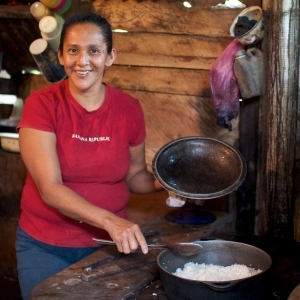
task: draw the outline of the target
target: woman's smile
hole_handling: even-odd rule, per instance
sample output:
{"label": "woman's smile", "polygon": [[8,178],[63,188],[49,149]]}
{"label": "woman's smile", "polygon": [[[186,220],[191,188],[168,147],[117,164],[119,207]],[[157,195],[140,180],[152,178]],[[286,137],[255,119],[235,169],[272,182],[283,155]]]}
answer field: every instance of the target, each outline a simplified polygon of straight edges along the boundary
{"label": "woman's smile", "polygon": [[76,70],[75,71],[79,76],[83,76],[87,75],[91,72],[93,71],[88,70],[84,71],[80,71]]}
{"label": "woman's smile", "polygon": [[77,73],[81,75],[85,75],[91,72],[92,71],[86,70],[88,71],[76,71]]}

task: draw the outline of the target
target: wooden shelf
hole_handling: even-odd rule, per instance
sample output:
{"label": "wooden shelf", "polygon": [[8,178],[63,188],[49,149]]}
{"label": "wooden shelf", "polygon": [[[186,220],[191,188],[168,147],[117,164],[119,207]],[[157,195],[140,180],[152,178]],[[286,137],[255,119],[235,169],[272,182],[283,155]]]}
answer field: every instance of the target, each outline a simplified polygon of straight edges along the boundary
{"label": "wooden shelf", "polygon": [[9,18],[20,19],[34,19],[30,12],[30,6],[28,5],[24,5],[20,4],[22,5],[11,6],[5,5],[0,5],[0,18],[5,18],[5,19]]}

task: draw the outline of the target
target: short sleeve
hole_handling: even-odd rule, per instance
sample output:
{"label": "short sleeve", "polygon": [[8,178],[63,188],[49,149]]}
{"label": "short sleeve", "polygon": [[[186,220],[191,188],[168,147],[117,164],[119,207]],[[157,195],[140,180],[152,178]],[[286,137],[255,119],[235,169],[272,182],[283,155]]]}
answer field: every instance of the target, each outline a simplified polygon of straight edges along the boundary
{"label": "short sleeve", "polygon": [[140,145],[145,139],[146,137],[145,120],[143,111],[140,103],[136,98],[135,100],[135,108],[133,111],[132,117],[133,121],[133,133],[132,138],[129,145],[132,147]]}
{"label": "short sleeve", "polygon": [[22,127],[31,128],[50,132],[54,132],[54,127],[52,115],[52,111],[49,109],[49,105],[47,105],[47,101],[46,96],[42,94],[37,92],[33,92],[26,100],[23,109],[20,121],[17,127],[17,131]]}

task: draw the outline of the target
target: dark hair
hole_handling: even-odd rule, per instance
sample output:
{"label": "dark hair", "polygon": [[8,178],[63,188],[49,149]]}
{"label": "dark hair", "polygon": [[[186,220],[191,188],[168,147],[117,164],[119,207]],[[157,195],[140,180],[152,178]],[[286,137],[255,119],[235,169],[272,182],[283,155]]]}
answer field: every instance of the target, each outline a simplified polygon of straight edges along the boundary
{"label": "dark hair", "polygon": [[63,28],[61,34],[59,49],[62,51],[65,38],[68,32],[72,26],[79,24],[93,24],[97,26],[101,29],[107,49],[107,53],[111,53],[112,49],[112,33],[111,26],[106,19],[95,13],[90,12],[87,12],[83,13],[78,13],[73,15],[64,22]]}

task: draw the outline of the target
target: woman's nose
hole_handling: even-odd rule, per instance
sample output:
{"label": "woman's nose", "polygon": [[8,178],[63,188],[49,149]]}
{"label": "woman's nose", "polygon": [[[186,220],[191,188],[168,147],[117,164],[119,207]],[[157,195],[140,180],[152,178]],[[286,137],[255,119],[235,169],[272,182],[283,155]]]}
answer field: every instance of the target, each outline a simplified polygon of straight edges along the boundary
{"label": "woman's nose", "polygon": [[81,66],[85,66],[89,64],[88,54],[87,56],[87,54],[82,52],[83,53],[80,53],[77,60],[77,64]]}

